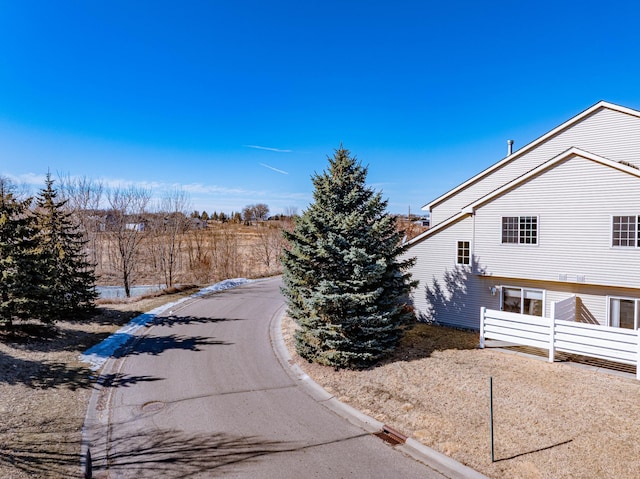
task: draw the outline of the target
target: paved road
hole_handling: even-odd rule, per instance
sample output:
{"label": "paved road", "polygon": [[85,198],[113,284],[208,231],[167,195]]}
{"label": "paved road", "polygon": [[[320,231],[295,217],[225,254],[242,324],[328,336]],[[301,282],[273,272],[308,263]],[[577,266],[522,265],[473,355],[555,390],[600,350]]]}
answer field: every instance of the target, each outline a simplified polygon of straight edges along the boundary
{"label": "paved road", "polygon": [[340,416],[312,397],[296,378],[278,360],[270,340],[270,324],[284,313],[284,301],[279,292],[280,279],[267,279],[183,303],[170,314],[158,318],[128,351],[109,361],[103,370],[104,387],[94,393],[84,437],[91,442],[95,478],[206,478],[223,476],[227,478],[439,478],[444,477]]}

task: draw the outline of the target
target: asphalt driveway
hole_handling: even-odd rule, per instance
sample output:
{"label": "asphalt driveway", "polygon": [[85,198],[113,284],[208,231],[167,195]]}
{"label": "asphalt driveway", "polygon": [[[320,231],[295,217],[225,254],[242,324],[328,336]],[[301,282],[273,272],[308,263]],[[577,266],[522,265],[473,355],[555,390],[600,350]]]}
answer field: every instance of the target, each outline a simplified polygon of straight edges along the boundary
{"label": "asphalt driveway", "polygon": [[93,458],[93,477],[128,478],[228,477],[233,478],[392,478],[439,478],[446,477],[407,455],[324,405],[322,395],[313,395],[276,355],[270,329],[284,311],[284,300],[280,293],[281,279],[275,278],[255,282],[188,301],[159,317],[132,342],[107,362],[101,373],[100,386],[93,395],[85,428],[85,439]]}

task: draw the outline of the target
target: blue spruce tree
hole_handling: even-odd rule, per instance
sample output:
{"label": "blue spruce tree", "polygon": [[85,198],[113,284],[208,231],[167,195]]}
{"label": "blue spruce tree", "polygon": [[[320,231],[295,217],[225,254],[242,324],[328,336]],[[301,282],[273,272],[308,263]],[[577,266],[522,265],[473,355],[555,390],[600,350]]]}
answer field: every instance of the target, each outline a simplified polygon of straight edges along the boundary
{"label": "blue spruce tree", "polygon": [[402,326],[412,319],[413,315],[405,304],[409,292],[415,285],[407,271],[414,261],[400,258],[407,248],[401,245],[402,232],[397,230],[395,218],[386,212],[387,202],[376,192],[366,186],[367,168],[363,166],[341,146],[329,160],[329,170],[313,177],[314,201],[302,216],[296,218],[294,231],[283,233],[290,246],[282,254],[284,292],[287,299],[289,313],[299,326],[295,339],[297,352],[308,361],[340,368],[362,368],[376,362],[394,349],[402,334]]}
{"label": "blue spruce tree", "polygon": [[43,256],[38,247],[36,225],[30,211],[31,198],[21,199],[15,196],[12,186],[6,178],[0,177],[0,329],[10,329],[16,319],[31,319],[38,310],[40,306],[43,288],[40,280],[43,266]]}
{"label": "blue spruce tree", "polygon": [[85,248],[87,241],[70,213],[66,208],[67,201],[57,199],[58,193],[53,186],[54,182],[48,172],[44,187],[37,196],[35,213],[38,232],[37,238],[43,255],[41,281],[44,293],[40,303],[39,319],[47,323],[76,317],[92,311],[96,297],[94,265],[88,262]]}

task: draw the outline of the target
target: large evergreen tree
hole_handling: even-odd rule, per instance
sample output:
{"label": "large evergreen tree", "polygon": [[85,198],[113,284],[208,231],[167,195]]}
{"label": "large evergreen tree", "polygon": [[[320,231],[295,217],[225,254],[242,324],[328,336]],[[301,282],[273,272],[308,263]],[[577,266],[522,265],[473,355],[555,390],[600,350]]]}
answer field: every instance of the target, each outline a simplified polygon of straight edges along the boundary
{"label": "large evergreen tree", "polygon": [[298,353],[307,360],[337,367],[360,368],[371,364],[394,349],[402,334],[402,326],[413,317],[405,306],[404,300],[414,285],[407,270],[414,262],[400,257],[407,250],[401,243],[402,233],[397,231],[395,218],[386,213],[387,201],[365,185],[367,170],[341,146],[329,160],[329,170],[312,178],[315,187],[314,201],[302,216],[296,218],[294,231],[283,233],[290,246],[282,254],[284,293],[287,298],[289,313],[299,326],[295,339]]}
{"label": "large evergreen tree", "polygon": [[39,306],[42,293],[41,282],[42,255],[37,243],[36,230],[33,216],[30,211],[31,198],[23,199],[16,197],[11,184],[6,178],[0,177],[0,327],[10,327],[15,319],[26,319],[32,316]]}
{"label": "large evergreen tree", "polygon": [[73,315],[91,310],[96,296],[94,266],[88,262],[85,247],[87,242],[78,225],[74,222],[72,213],[66,210],[66,200],[58,200],[58,193],[54,186],[50,174],[47,174],[45,186],[39,193],[36,200],[36,215],[39,245],[44,256],[44,266],[41,280],[45,294],[43,295],[38,316],[42,321],[51,322]]}

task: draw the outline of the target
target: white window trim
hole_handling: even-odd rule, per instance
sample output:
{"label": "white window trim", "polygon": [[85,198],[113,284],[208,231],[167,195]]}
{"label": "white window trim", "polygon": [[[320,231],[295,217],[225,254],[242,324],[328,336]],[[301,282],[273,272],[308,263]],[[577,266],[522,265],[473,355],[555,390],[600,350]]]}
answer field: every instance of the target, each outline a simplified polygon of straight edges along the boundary
{"label": "white window trim", "polygon": [[[536,247],[540,245],[540,215],[522,214],[514,215],[502,214],[500,217],[500,232],[499,236],[500,240],[500,245],[508,247]],[[519,239],[520,235],[519,224],[522,217],[536,218],[536,243],[520,243]],[[518,242],[512,243],[506,243],[502,241],[503,236],[502,225],[502,220],[506,217],[518,217]]]}
{"label": "white window trim", "polygon": [[[624,213],[614,214],[610,215],[609,230],[610,235],[609,240],[609,248],[619,250],[617,249],[627,250],[636,249],[640,248],[640,240],[639,236],[640,226],[640,214],[636,213]],[[613,223],[616,216],[622,217],[625,216],[636,216],[636,246],[625,246],[613,245]],[[628,299],[626,298],[620,298],[623,299]]]}
{"label": "white window trim", "polygon": [[[504,290],[509,288],[514,289],[520,289],[521,293],[521,310],[524,304],[524,291],[527,290],[542,293],[542,317],[545,317],[546,307],[546,290],[542,289],[526,287],[511,285],[500,285],[500,311],[503,311],[503,306]],[[526,314],[521,311],[520,314]]]}
{"label": "white window trim", "polygon": [[[465,266],[471,266],[472,262],[472,252],[471,254],[472,249],[471,245],[472,245],[471,241],[467,240],[456,240],[455,243],[455,263],[456,265]],[[466,242],[469,244],[468,252],[469,256],[469,263],[465,264],[465,263],[458,262],[458,243],[463,243]]]}
{"label": "white window trim", "polygon": [[606,310],[607,326],[612,327],[621,327],[619,326],[612,326],[611,321],[611,299],[625,300],[634,301],[634,330],[638,329],[639,324],[640,320],[639,316],[640,310],[640,298],[626,297],[622,296],[608,295],[606,298]]}

